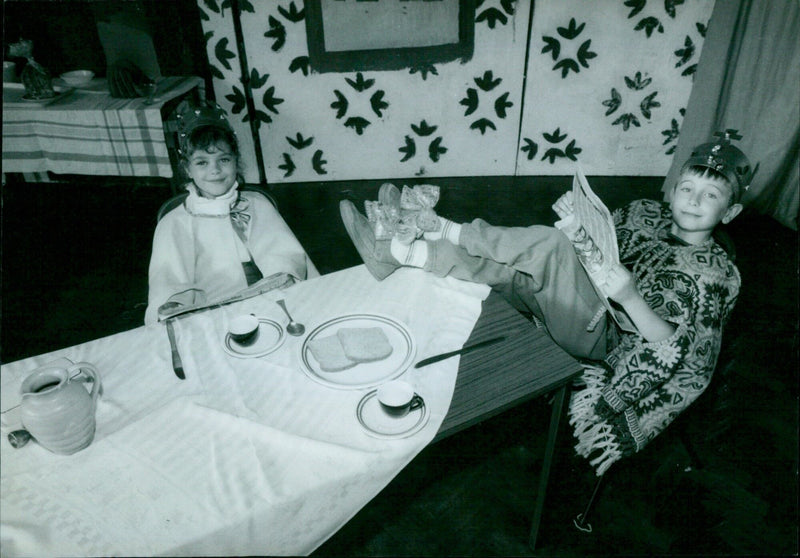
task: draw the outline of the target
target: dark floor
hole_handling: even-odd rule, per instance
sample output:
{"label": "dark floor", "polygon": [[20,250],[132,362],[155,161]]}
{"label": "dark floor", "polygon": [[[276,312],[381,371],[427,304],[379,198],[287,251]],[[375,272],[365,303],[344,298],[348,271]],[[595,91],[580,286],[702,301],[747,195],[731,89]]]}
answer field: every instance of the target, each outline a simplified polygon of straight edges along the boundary
{"label": "dark floor", "polygon": [[[741,296],[728,328],[714,382],[693,408],[639,454],[616,465],[607,475],[589,519],[593,533],[578,532],[571,520],[583,510],[595,483],[592,471],[571,451],[571,433],[561,432],[537,552],[547,556],[628,555],[796,555],[798,551],[797,507],[798,487],[798,234],[767,218],[744,214],[729,227],[743,279]],[[79,182],[48,184],[5,183],[2,195],[2,329],[0,333],[0,361],[9,362],[138,326],[142,321],[147,288],[146,270],[157,207],[171,194],[167,183],[105,182],[83,179]],[[320,556],[449,555],[496,556],[531,555],[527,542],[549,415],[547,401],[535,400],[427,448],[381,493],[315,553]],[[340,183],[291,185],[274,188],[282,213],[323,273],[360,263],[338,219],[338,200],[375,198],[379,181],[350,185]],[[443,186],[440,212],[460,221],[479,215],[496,224],[516,225],[553,221],[549,205],[570,182],[563,178],[537,179],[535,187],[529,181],[484,178],[435,181]],[[658,194],[658,180],[643,178],[629,180],[589,178],[599,195],[613,208],[629,198]],[[685,431],[689,445],[682,443],[679,433]],[[688,449],[697,450],[693,461]]]}

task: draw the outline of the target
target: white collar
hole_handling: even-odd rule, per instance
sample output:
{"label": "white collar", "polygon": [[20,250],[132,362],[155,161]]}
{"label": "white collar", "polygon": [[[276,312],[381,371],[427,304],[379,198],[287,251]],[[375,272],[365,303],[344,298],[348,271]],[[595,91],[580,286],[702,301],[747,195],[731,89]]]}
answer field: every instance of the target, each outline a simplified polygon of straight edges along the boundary
{"label": "white collar", "polygon": [[228,191],[222,195],[215,198],[206,198],[200,195],[194,183],[190,183],[186,186],[189,193],[185,203],[188,212],[193,215],[200,216],[226,216],[230,214],[230,210],[236,203],[238,199],[238,181],[236,181]]}

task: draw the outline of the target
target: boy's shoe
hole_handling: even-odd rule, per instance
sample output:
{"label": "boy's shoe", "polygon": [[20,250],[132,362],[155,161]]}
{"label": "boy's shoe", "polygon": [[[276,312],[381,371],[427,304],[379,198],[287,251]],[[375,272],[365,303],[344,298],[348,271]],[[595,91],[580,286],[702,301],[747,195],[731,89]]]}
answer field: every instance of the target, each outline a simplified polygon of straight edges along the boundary
{"label": "boy's shoe", "polygon": [[378,201],[385,206],[400,208],[401,192],[394,184],[388,183],[383,183],[379,190]]}
{"label": "boy's shoe", "polygon": [[372,226],[366,218],[356,208],[353,203],[348,200],[341,200],[340,205],[340,214],[348,234],[370,273],[379,281],[385,278],[402,265],[391,255],[389,239],[376,241]]}

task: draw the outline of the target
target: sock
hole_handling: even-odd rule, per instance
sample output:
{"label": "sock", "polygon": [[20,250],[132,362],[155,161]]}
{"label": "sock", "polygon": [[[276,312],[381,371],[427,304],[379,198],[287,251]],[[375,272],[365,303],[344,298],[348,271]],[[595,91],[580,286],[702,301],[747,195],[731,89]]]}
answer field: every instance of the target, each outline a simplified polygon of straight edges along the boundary
{"label": "sock", "polygon": [[428,246],[426,242],[422,241],[415,241],[408,245],[402,243],[396,238],[392,238],[390,246],[390,252],[393,257],[398,260],[401,265],[416,267],[421,268],[425,265],[428,255]]}
{"label": "sock", "polygon": [[424,232],[423,237],[427,240],[433,240],[444,239],[456,245],[458,245],[461,228],[461,224],[459,224],[439,216],[441,227],[438,231]]}

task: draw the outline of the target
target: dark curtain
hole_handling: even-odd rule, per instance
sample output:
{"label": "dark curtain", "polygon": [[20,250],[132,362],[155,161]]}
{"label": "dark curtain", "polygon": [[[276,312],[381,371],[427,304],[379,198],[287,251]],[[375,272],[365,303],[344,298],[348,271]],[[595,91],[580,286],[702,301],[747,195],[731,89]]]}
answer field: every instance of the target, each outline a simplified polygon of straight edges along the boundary
{"label": "dark curtain", "polygon": [[672,165],[664,184],[665,197],[669,196],[682,164],[690,154],[692,147],[710,140],[717,130],[737,129],[743,138],[735,144],[747,154],[752,165],[759,164],[759,169],[742,201],[746,207],[774,218],[786,226],[797,229],[800,185],[800,41],[797,34],[800,29],[800,3],[796,0],[717,0],[711,17]]}

